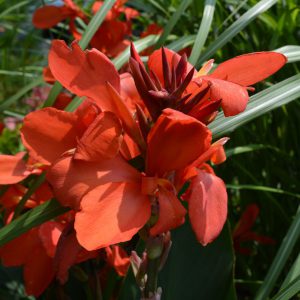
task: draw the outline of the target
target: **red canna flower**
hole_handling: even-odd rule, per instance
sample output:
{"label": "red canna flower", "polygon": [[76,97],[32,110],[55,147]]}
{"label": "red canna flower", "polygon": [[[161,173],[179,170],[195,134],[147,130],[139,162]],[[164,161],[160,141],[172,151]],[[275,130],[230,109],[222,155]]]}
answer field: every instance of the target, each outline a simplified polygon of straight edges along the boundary
{"label": "red canna flower", "polygon": [[107,247],[105,248],[106,256],[107,261],[109,265],[113,267],[120,276],[125,276],[127,273],[128,269],[130,265],[130,261],[129,257],[124,249],[123,250],[120,246],[114,245],[113,246]]}
{"label": "red canna flower", "polygon": [[80,244],[88,250],[92,250],[104,247],[131,239],[134,234],[146,224],[150,216],[150,204],[159,207],[159,215],[157,223],[150,229],[150,234],[154,235],[164,232],[181,225],[184,220],[185,210],[176,196],[177,192],[169,178],[172,172],[183,168],[194,161],[210,147],[211,133],[203,124],[193,118],[176,111],[166,109],[149,133],[145,175],[141,174],[124,162],[121,166],[119,161],[117,167],[115,163],[116,159],[91,164],[87,161],[79,161],[69,156],[63,158],[53,165],[48,175],[48,179],[52,185],[59,201],[66,206],[72,203],[66,199],[81,199],[77,207],[78,211],[75,217],[75,228]]}
{"label": "red canna flower", "polygon": [[78,33],[75,27],[75,21],[76,17],[80,18],[83,20],[87,20],[85,15],[78,6],[76,6],[72,0],[64,0],[64,5],[62,6],[47,5],[40,8],[35,11],[33,17],[32,21],[35,27],[41,29],[45,29],[52,28],[60,22],[66,19],[69,19],[70,30],[76,39],[78,38]]}
{"label": "red canna flower", "polygon": [[[24,195],[27,191],[26,187],[20,184],[14,184],[10,185],[3,195],[0,196],[0,204],[5,212],[4,217],[4,221],[6,224],[10,222],[14,215],[15,209]],[[53,197],[51,189],[45,181],[26,202],[25,207],[26,209],[33,208],[50,199]]]}
{"label": "red canna flower", "polygon": [[259,207],[255,204],[249,204],[246,208],[237,224],[236,225],[233,231],[233,237],[234,247],[236,251],[242,254],[249,255],[251,254],[251,249],[242,246],[243,242],[251,241],[255,241],[261,244],[276,244],[275,240],[267,236],[257,234],[251,230],[254,225],[259,213]]}
{"label": "red canna flower", "polygon": [[169,107],[176,109],[189,114],[206,123],[212,119],[208,117],[215,113],[220,105],[222,106],[225,116],[230,116],[235,115],[243,111],[246,107],[248,100],[248,86],[267,78],[281,68],[286,62],[286,57],[281,54],[273,52],[259,52],[242,55],[220,64],[210,75],[206,75],[212,66],[212,61],[210,61],[198,72],[188,63],[185,55],[181,56],[168,49],[159,49],[149,56],[148,65],[150,71],[150,75],[148,75],[139,57],[133,47],[130,63],[132,74],[135,81],[137,90],[144,101],[153,119],[156,119],[162,109]]}
{"label": "red canna flower", "polygon": [[13,184],[20,182],[32,174],[42,174],[41,165],[37,163],[28,160],[27,164],[23,159],[26,153],[24,152],[20,152],[15,155],[0,155],[1,172],[0,173],[0,185]]}
{"label": "red canna flower", "polygon": [[16,266],[24,266],[23,273],[26,293],[29,295],[33,295],[37,297],[41,295],[54,278],[55,274],[53,263],[53,259],[58,240],[63,228],[61,224],[54,221],[49,221],[38,227],[36,227],[18,237],[0,248],[0,255],[2,263],[5,267]]}
{"label": "red canna flower", "polygon": [[[119,0],[115,2],[112,8],[106,16],[104,21],[98,30],[95,34],[91,41],[91,45],[105,54],[110,57],[115,57],[129,46],[129,42],[128,38],[132,32],[132,19],[136,18],[140,13],[136,10],[125,6],[126,0]],[[103,1],[96,1],[93,5],[92,10],[94,14],[100,9],[103,4]],[[122,14],[125,18],[125,20],[121,19]]]}
{"label": "red canna flower", "polygon": [[[160,207],[160,216],[157,223],[150,232],[155,235],[176,227],[182,223],[185,211],[176,196],[176,190],[166,174],[173,171],[184,172],[189,175],[181,178],[191,181],[191,185],[203,192],[190,194],[190,206],[198,209],[190,209],[191,219],[195,220],[194,227],[199,241],[203,244],[211,242],[219,233],[226,219],[227,211],[227,195],[223,181],[214,175],[212,170],[207,171],[207,167],[204,163],[209,159],[223,161],[225,157],[221,150],[225,140],[220,141],[210,147],[211,135],[204,125],[193,118],[173,110],[162,110],[163,106],[156,111],[154,106],[158,101],[150,103],[145,101],[148,110],[157,113],[153,119],[157,121],[149,134],[149,129],[143,130],[139,117],[139,123],[143,136],[147,139],[145,175],[142,179],[142,194],[150,195],[152,199],[158,199],[154,206]],[[94,50],[83,52],[73,43],[73,52],[62,42],[54,41],[49,58],[49,64],[53,74],[68,89],[80,96],[85,95],[92,99],[104,110],[117,111],[112,103],[119,103],[124,106],[122,99],[118,102],[112,99],[118,97],[120,77],[109,62],[103,58],[102,54]],[[101,205],[94,207],[90,200],[104,193],[103,191],[109,188],[109,185],[104,186],[100,180],[91,180],[86,176],[85,185],[91,187],[90,191],[80,202],[80,210],[76,215],[75,226],[79,241],[84,247],[90,250],[130,239],[147,221],[146,217],[140,219],[139,226],[129,234],[120,234],[120,229],[115,224],[108,227],[109,223],[106,219],[105,224],[93,225],[96,233],[88,232],[83,228],[90,228],[91,222],[99,223],[99,214],[105,213],[116,219],[116,212],[107,213],[114,208],[109,208],[111,201],[106,205],[105,197]],[[87,189],[82,189],[81,176],[76,175],[87,169],[75,162],[69,157],[57,163],[52,169],[48,177],[55,189],[59,199],[63,199],[62,203],[68,204],[68,191],[71,187],[82,196]],[[177,122],[173,134],[163,135],[164,131],[176,120]],[[195,72],[189,64],[183,59],[179,65],[178,73],[182,67],[190,68],[193,77]],[[110,233],[100,241],[97,229],[102,229]],[[86,68],[81,68],[71,62],[78,61],[79,56]],[[184,149],[178,146],[179,141],[187,139],[191,138],[185,145]],[[101,72],[106,69],[114,71],[109,73],[111,77],[107,79]],[[194,146],[205,141],[204,147],[198,147],[198,152],[194,153]],[[116,112],[120,119],[124,120],[125,107],[123,112]],[[113,83],[114,89],[103,83],[105,79]],[[149,205],[145,205],[148,201],[144,200],[138,204],[145,203],[144,211],[149,211]],[[69,76],[64,76],[62,68],[57,67],[64,65]],[[198,129],[200,135],[197,139],[193,139],[193,135]],[[128,175],[124,172],[124,177],[134,177],[132,172],[128,170]],[[140,177],[136,174],[138,185],[134,188],[139,191]],[[118,232],[116,239],[111,239],[111,235],[114,231]],[[190,81],[186,81],[181,88],[182,93]],[[94,174],[97,169],[94,165],[89,171]],[[184,163],[180,164],[180,155],[184,155]],[[185,181],[181,179],[181,185],[175,184],[178,190]],[[90,68],[94,64],[98,66],[100,70]],[[188,124],[195,130],[186,130]],[[126,194],[124,190],[120,190],[119,194]],[[165,163],[171,169],[164,169]],[[130,99],[130,91],[125,93]],[[201,222],[196,221],[204,215]],[[118,194],[112,194],[117,200]],[[134,126],[132,122],[127,129]],[[211,196],[213,200],[206,203]],[[84,79],[89,77],[89,83]],[[162,118],[158,117],[163,111]],[[121,205],[119,201],[114,205]],[[130,218],[123,220],[129,222]],[[201,132],[206,132],[202,137]],[[101,99],[99,96],[103,90]],[[135,211],[131,215],[133,219]],[[155,131],[156,127],[161,129]],[[192,132],[187,136],[187,132]],[[154,142],[157,138],[159,142]],[[172,157],[171,153],[176,153]],[[199,195],[203,196],[199,200]],[[178,137],[182,135],[182,139]]]}

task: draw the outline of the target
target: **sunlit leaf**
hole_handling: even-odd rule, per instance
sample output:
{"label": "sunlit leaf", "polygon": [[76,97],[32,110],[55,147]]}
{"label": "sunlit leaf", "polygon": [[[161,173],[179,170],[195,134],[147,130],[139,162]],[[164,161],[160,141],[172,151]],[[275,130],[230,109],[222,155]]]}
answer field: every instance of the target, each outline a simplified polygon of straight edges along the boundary
{"label": "sunlit leaf", "polygon": [[291,77],[266,89],[265,90],[250,97],[250,101],[245,111],[233,117],[229,117],[225,118],[223,114],[219,114],[214,122],[212,122],[209,126],[213,133],[214,137],[221,136],[228,132],[232,131],[250,121],[272,110],[288,103],[300,97],[300,74]]}
{"label": "sunlit leaf", "polygon": [[299,206],[295,217],[285,237],[282,242],[274,260],[273,261],[271,266],[260,289],[258,291],[255,300],[266,300],[274,287],[288,259],[292,251],[300,236],[300,206]]}
{"label": "sunlit leaf", "polygon": [[199,58],[208,35],[211,25],[213,18],[215,8],[216,0],[206,0],[205,2],[205,6],[202,19],[201,22],[196,38],[191,54],[189,58],[190,63],[194,65],[196,64]]}

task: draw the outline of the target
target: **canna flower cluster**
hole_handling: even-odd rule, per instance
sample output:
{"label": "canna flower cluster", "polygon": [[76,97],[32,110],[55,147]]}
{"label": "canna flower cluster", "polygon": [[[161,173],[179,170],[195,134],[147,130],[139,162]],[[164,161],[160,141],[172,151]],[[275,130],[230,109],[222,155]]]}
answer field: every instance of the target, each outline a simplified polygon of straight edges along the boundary
{"label": "canna flower cluster", "polygon": [[[248,91],[253,90],[252,85],[263,80],[281,68],[286,62],[286,58],[281,54],[273,52],[262,52],[243,55],[220,64],[211,72],[213,61],[208,61],[198,72],[187,60],[186,55],[180,55],[166,48],[159,49],[149,56],[147,67],[143,63],[132,45],[129,63],[130,71],[120,75],[105,54],[95,49],[83,51],[75,41],[69,48],[62,40],[53,40],[49,55],[49,66],[53,77],[72,93],[85,99],[74,112],[68,112],[52,107],[44,108],[30,113],[25,117],[21,131],[22,141],[28,153],[25,160],[25,153],[20,153],[15,156],[0,155],[1,166],[0,183],[16,185],[29,176],[45,172],[47,181],[55,198],[64,206],[70,208],[72,213],[67,217],[44,224],[33,232],[41,243],[39,251],[46,251],[47,261],[56,266],[34,294],[40,294],[55,275],[65,283],[66,272],[71,265],[98,255],[101,248],[105,249],[108,263],[115,266],[120,274],[127,274],[129,259],[122,248],[116,248],[118,244],[129,241],[137,234],[146,241],[168,236],[168,232],[184,223],[187,214],[198,241],[204,246],[211,242],[220,234],[227,217],[227,192],[223,180],[216,175],[210,163],[219,164],[227,160],[223,147],[228,140],[227,136],[214,142],[207,124],[212,122],[221,108],[226,117],[236,115],[245,109],[249,98]],[[60,262],[61,257],[66,257],[67,250],[73,253],[67,260],[67,266]],[[49,247],[45,235],[51,235],[55,230],[55,237]],[[3,256],[3,248],[1,254],[3,262],[7,261]]]}
{"label": "canna flower cluster", "polygon": [[[132,8],[125,6],[127,0],[117,0],[106,16],[104,21],[91,40],[92,47],[96,48],[110,57],[114,57],[121,53],[130,44],[128,37],[132,35],[132,21],[139,16],[139,12]],[[43,29],[48,29],[56,26],[59,22],[67,20],[69,26],[69,30],[75,40],[80,40],[82,36],[81,32],[76,25],[76,18],[81,20],[84,24],[88,24],[90,19],[89,15],[75,4],[72,0],[64,0],[62,6],[48,5],[38,8],[35,12],[32,19],[33,24],[36,28]],[[92,6],[91,11],[92,15],[96,14],[98,10],[100,10],[103,4],[103,1],[95,1]]]}

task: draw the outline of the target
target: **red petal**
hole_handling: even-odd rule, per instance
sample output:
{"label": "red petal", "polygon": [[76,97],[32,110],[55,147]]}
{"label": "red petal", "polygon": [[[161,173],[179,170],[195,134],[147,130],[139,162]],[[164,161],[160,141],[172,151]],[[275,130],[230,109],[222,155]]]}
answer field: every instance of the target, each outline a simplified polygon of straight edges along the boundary
{"label": "red petal", "polygon": [[[14,185],[10,185],[8,189],[5,192],[5,193],[0,196],[0,204],[6,209],[11,209],[17,206],[17,205],[24,195],[26,193],[27,189],[23,186],[19,184],[12,184]],[[26,203],[27,204],[31,202],[31,201],[28,200]]]}
{"label": "red petal", "polygon": [[76,42],[73,42],[70,49],[63,40],[53,40],[49,55],[49,66],[53,75],[62,85],[73,93],[79,96],[87,96],[93,100],[104,110],[113,111],[111,101],[111,97],[107,90],[106,82],[109,82],[119,93],[120,89],[120,78],[118,73],[111,61],[102,53],[95,49],[83,51]]}
{"label": "red petal", "polygon": [[89,161],[100,161],[104,159],[110,159],[116,156],[119,151],[120,146],[122,141],[122,128],[120,123],[117,117],[113,113],[109,112],[102,112],[87,129],[81,138],[78,142],[74,158],[77,159]]}
{"label": "red petal", "polygon": [[243,213],[238,223],[235,228],[233,233],[233,237],[235,238],[249,231],[253,226],[258,216],[259,212],[259,207],[255,204],[249,204],[246,209]]}
{"label": "red petal", "polygon": [[24,267],[24,274],[25,290],[28,295],[33,295],[37,297],[41,295],[51,282],[53,280],[54,276],[53,259],[49,257],[43,247],[39,246],[32,251],[28,257],[28,259]]}
{"label": "red petal", "polygon": [[135,111],[135,105],[136,103],[143,108],[145,107],[144,103],[141,99],[139,94],[136,88],[133,77],[130,73],[124,73],[120,75],[121,81],[121,96],[124,100],[127,106],[131,111]]}
{"label": "red petal", "polygon": [[215,164],[219,164],[225,161],[226,159],[226,155],[223,148],[224,144],[230,139],[227,137],[223,137],[212,144],[209,149],[205,152],[192,163],[192,165],[196,167],[201,167],[206,161],[210,160]]}
{"label": "red petal", "polygon": [[42,246],[38,234],[38,228],[35,228],[23,234],[1,247],[1,260],[3,265],[8,267],[11,266],[18,266],[23,265],[32,254],[35,248]]}
{"label": "red petal", "polygon": [[53,105],[53,107],[60,110],[64,110],[67,106],[67,105],[71,103],[72,99],[73,98],[69,95],[65,93],[60,93],[57,97]]}
{"label": "red petal", "polygon": [[113,246],[105,248],[107,259],[108,264],[112,266],[115,269],[119,276],[125,276],[127,273],[130,264],[130,260],[128,255],[127,255],[126,251],[119,246],[115,245],[113,245]]}
{"label": "red petal", "polygon": [[140,178],[140,173],[128,164],[125,160],[120,157],[117,157],[111,160],[106,160],[97,163],[93,162],[88,162],[76,160],[72,160],[72,157],[64,157],[55,163],[48,173],[47,178],[54,190],[55,195],[62,205],[66,206],[70,206],[76,209],[79,205],[80,200],[85,193],[98,186],[98,185],[110,182],[139,182]]}
{"label": "red petal", "polygon": [[175,228],[183,224],[184,222],[184,217],[186,213],[186,210],[174,194],[174,193],[162,187],[159,187],[158,199],[159,207],[159,218],[155,225],[150,229],[150,235],[157,235]]}
{"label": "red petal", "polygon": [[190,188],[189,205],[189,210],[190,222],[198,240],[204,246],[213,241],[220,233],[226,220],[227,214],[227,194],[224,182],[217,176],[198,170],[198,176],[192,179]]}
{"label": "red petal", "polygon": [[248,102],[249,96],[246,88],[237,84],[227,81],[213,78],[209,77],[205,77],[205,80],[209,80],[212,84],[210,88],[211,90],[211,94],[212,100],[222,100],[221,104],[225,117],[233,116],[245,110]]}
{"label": "red petal", "polygon": [[192,117],[171,109],[165,109],[151,130],[148,136],[147,171],[147,176],[152,176],[156,175],[161,176],[168,171],[181,169],[187,166],[209,148],[211,140],[211,133],[206,126]]}
{"label": "red petal", "polygon": [[139,129],[131,113],[123,100],[113,87],[108,83],[107,86],[111,96],[111,102],[113,106],[114,111],[118,117],[119,117],[126,132],[137,144],[144,148],[145,147],[144,142]]}
{"label": "red petal", "polygon": [[21,181],[31,174],[29,173],[31,172],[27,172],[26,164],[24,160],[23,159],[24,154],[25,156],[25,152],[21,152],[16,155],[0,155],[0,163],[1,167],[0,176],[0,185],[11,184],[17,183]]}
{"label": "red petal", "polygon": [[99,186],[85,195],[81,202],[81,211],[76,214],[75,221],[75,228],[78,240],[81,245],[88,250],[93,250],[109,246],[121,242],[129,241],[145,224],[148,220],[151,212],[150,203],[148,197],[141,194],[140,189],[140,184],[130,183],[109,183]]}
{"label": "red petal", "polygon": [[76,128],[77,118],[76,114],[62,111],[52,108],[44,108],[44,109],[30,113],[24,119],[24,124],[21,130],[21,135],[24,146],[28,149],[31,157],[40,162],[48,165],[52,163],[56,160],[66,151],[76,147],[76,138],[78,134]]}
{"label": "red petal", "polygon": [[127,36],[131,35],[131,22],[125,22],[115,19],[113,19],[108,21],[108,20],[104,21],[93,37],[91,41],[91,45],[102,52],[106,55],[110,57],[115,57],[129,46],[129,42],[130,41],[126,40]]}
{"label": "red petal", "polygon": [[53,76],[49,67],[44,67],[43,70],[43,77],[44,81],[50,84],[54,84],[56,80],[55,79]]}
{"label": "red petal", "polygon": [[[155,51],[149,56],[148,65],[149,69],[155,73],[162,84],[164,81],[163,73],[162,54],[162,49],[160,49]],[[169,49],[165,48],[164,49],[166,54],[167,60],[171,69],[172,69],[173,66],[176,67],[181,57],[180,55]],[[195,68],[189,63],[188,62],[186,73],[188,73],[191,69]],[[196,74],[196,69],[195,72]]]}
{"label": "red petal", "polygon": [[70,11],[67,7],[63,6],[54,6],[48,5],[40,8],[35,11],[33,17],[32,21],[34,26],[37,28],[41,29],[45,29],[50,28],[72,15],[72,11]]}
{"label": "red petal", "polygon": [[53,258],[54,257],[58,241],[62,232],[64,225],[60,223],[52,221],[50,221],[43,224],[39,227],[39,236],[41,241],[48,256]]}
{"label": "red petal", "polygon": [[215,69],[211,76],[215,78],[223,79],[239,84],[243,86],[249,86],[263,80],[279,70],[280,68],[284,66],[287,61],[286,57],[280,53],[272,52],[257,52],[243,55],[233,58],[222,63]]}
{"label": "red petal", "polygon": [[56,276],[61,284],[65,284],[68,278],[68,272],[71,266],[78,263],[78,259],[79,255],[83,252],[85,253],[85,259],[82,259],[81,262],[90,258],[97,256],[97,252],[93,251],[94,252],[89,252],[82,248],[82,246],[78,243],[74,229],[68,226],[65,229],[59,241],[55,255],[54,264],[55,264],[55,268],[57,272]]}

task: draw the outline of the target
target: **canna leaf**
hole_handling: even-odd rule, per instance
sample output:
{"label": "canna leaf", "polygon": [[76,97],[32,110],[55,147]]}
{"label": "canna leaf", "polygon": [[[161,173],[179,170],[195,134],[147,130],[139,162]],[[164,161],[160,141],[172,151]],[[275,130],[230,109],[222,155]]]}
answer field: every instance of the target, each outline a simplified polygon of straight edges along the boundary
{"label": "canna leaf", "polygon": [[230,132],[237,128],[254,119],[272,110],[288,103],[300,97],[300,74],[297,74],[266,89],[250,98],[250,102],[247,107],[245,111],[236,116],[224,118],[223,114],[219,114],[214,122],[213,122],[208,126],[212,131],[215,138],[223,135],[228,132]]}
{"label": "canna leaf", "polygon": [[213,55],[236,35],[242,31],[245,27],[261,14],[277,3],[277,0],[261,0],[233,23],[211,44],[208,47],[202,55],[200,59],[196,64],[196,68],[198,68],[206,61],[213,56]]}
{"label": "canna leaf", "polygon": [[[295,217],[285,237],[282,242],[274,260],[265,278],[265,279],[254,300],[266,300],[273,289],[277,281],[277,280],[281,273],[294,247],[300,236],[300,206],[299,206]],[[292,284],[295,282],[293,281],[290,283]],[[277,298],[280,299],[285,299],[283,298]]]}
{"label": "canna leaf", "polygon": [[206,0],[205,2],[205,6],[202,19],[196,38],[191,54],[189,58],[189,62],[194,65],[195,64],[196,64],[199,58],[208,35],[211,25],[213,19],[216,2],[216,0]]}
{"label": "canna leaf", "polygon": [[17,219],[13,221],[4,227],[0,229],[0,246],[5,244],[34,227],[39,225],[60,215],[68,211],[70,208],[63,207],[54,199],[52,199],[23,214]]}

